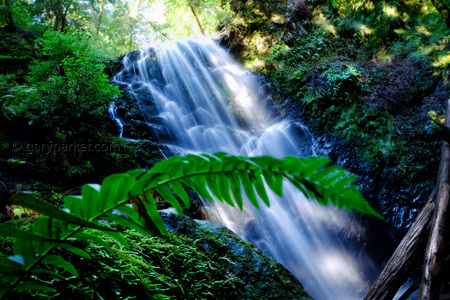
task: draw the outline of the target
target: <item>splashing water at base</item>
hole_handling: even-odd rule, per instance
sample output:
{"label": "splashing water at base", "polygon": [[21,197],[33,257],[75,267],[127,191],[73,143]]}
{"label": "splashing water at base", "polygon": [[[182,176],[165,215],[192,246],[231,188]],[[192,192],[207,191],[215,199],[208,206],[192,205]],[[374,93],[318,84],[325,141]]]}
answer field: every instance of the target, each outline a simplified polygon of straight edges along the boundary
{"label": "splashing water at base", "polygon": [[[162,139],[182,153],[212,153],[220,151],[249,156],[266,155],[281,157],[288,155],[306,156],[313,155],[312,147],[313,139],[307,128],[297,122],[285,120],[275,122],[269,109],[263,88],[254,77],[236,64],[229,54],[210,39],[196,39],[187,41],[170,43],[129,54],[124,60],[124,69],[114,78],[117,83],[128,85],[148,122],[153,119],[151,106],[155,105],[168,131]],[[244,199],[244,211],[230,207],[219,202],[205,204],[211,217],[229,228],[246,240],[253,243],[284,265],[299,279],[311,296],[317,299],[361,299],[377,271],[377,267],[358,244],[358,239],[364,235],[364,229],[347,213],[331,207],[325,207],[308,199],[288,183],[284,183],[282,199],[269,191],[271,204],[270,209],[263,204],[259,210],[253,207],[249,201]]]}

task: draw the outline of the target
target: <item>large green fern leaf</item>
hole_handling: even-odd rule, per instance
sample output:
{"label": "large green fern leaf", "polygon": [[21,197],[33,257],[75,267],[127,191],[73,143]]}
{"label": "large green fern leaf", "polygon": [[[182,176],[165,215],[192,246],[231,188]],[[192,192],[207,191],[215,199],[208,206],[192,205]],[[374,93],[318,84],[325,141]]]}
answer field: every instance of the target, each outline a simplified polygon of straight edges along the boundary
{"label": "large green fern leaf", "polygon": [[[62,249],[87,258],[91,258],[74,240],[85,240],[98,243],[106,247],[112,253],[112,249],[97,237],[82,232],[87,228],[103,231],[122,244],[127,244],[121,233],[97,221],[107,220],[138,231],[145,234],[167,235],[167,230],[158,212],[154,195],[158,194],[181,213],[181,207],[177,195],[186,207],[191,205],[185,187],[192,188],[203,197],[212,201],[219,200],[243,210],[241,186],[252,204],[259,209],[259,200],[269,207],[270,203],[266,188],[270,189],[276,194],[282,197],[283,178],[290,182],[306,196],[325,205],[329,202],[338,207],[354,210],[380,218],[383,218],[370,207],[355,187],[350,184],[356,179],[339,166],[324,167],[331,162],[325,157],[298,158],[291,156],[280,159],[268,156],[251,158],[231,155],[226,153],[217,153],[213,155],[188,155],[181,157],[173,157],[156,164],[150,171],[138,170],[112,175],[104,179],[103,184],[88,184],[83,187],[81,196],[66,196],[64,210],[58,208],[29,193],[15,193],[9,199],[9,203],[32,209],[46,217],[39,217],[33,225],[31,232],[16,228],[12,230],[11,225],[0,224],[0,235],[17,238],[14,245],[14,256],[0,261],[0,273],[2,280],[0,284],[0,298],[14,288],[29,288],[51,291],[26,280],[32,273],[52,277],[61,276],[39,266],[43,264],[58,264],[71,275],[77,275],[76,269],[68,262],[64,262],[52,253],[54,249]],[[120,211],[130,219],[118,215],[115,210]]]}

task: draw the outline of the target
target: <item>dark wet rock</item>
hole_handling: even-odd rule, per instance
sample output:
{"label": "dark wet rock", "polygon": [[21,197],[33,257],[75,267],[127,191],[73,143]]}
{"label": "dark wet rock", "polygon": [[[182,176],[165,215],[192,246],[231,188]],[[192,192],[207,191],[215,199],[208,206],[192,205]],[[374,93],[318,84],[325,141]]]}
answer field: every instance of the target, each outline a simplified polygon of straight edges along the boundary
{"label": "dark wet rock", "polygon": [[130,61],[131,63],[135,63],[136,62],[140,59],[141,55],[141,51],[140,50],[136,50],[131,52],[126,56]]}
{"label": "dark wet rock", "polygon": [[121,71],[121,70],[123,67],[122,60],[124,56],[122,54],[122,56],[110,60],[105,63],[105,67],[104,72],[108,77],[109,78],[111,78]]}

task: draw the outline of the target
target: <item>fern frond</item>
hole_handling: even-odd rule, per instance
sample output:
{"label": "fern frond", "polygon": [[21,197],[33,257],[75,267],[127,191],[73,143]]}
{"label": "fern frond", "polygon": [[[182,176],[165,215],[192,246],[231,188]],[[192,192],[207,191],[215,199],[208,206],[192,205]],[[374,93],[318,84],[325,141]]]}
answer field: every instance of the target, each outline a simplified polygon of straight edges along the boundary
{"label": "fern frond", "polygon": [[[349,175],[347,171],[337,166],[325,167],[331,161],[324,157],[299,158],[291,156],[280,159],[268,156],[250,158],[221,153],[211,155],[188,155],[181,157],[173,157],[158,163],[150,170],[138,170],[112,175],[104,179],[102,185],[94,184],[83,185],[82,196],[66,196],[64,210],[50,204],[29,193],[17,193],[10,196],[9,203],[31,209],[47,217],[40,217],[33,223],[31,233],[17,228],[12,229],[10,224],[0,224],[0,235],[16,238],[13,257],[0,260],[0,273],[4,282],[0,285],[0,298],[5,295],[12,289],[27,287],[25,280],[29,274],[38,274],[53,277],[59,275],[38,267],[40,263],[59,265],[72,275],[76,275],[76,269],[68,262],[52,254],[54,249],[63,249],[86,258],[90,258],[89,254],[72,242],[77,239],[98,243],[113,253],[112,249],[98,237],[84,233],[84,229],[89,228],[102,231],[123,245],[128,246],[120,232],[96,221],[107,220],[135,230],[145,235],[168,235],[167,230],[158,212],[154,196],[156,192],[181,214],[182,206],[175,196],[179,197],[185,206],[189,208],[190,202],[185,187],[192,188],[201,196],[211,201],[216,199],[243,210],[241,186],[251,203],[258,209],[261,201],[269,207],[270,203],[266,190],[266,186],[281,197],[284,179],[288,180],[306,196],[326,206],[329,201],[335,206],[354,210],[380,218],[384,218],[373,210],[354,186],[349,185],[354,181],[355,177]],[[30,288],[45,290],[44,288],[28,282]],[[130,217],[130,220],[113,212],[117,210]]]}

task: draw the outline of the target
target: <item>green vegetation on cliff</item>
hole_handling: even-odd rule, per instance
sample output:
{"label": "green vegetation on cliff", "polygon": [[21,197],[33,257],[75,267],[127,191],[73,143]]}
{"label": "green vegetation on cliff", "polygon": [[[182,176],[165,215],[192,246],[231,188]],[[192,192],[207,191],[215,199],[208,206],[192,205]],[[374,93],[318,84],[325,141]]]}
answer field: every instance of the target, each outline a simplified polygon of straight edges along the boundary
{"label": "green vegetation on cliff", "polygon": [[272,88],[275,104],[280,104],[279,113],[303,120],[324,143],[334,142],[328,154],[360,175],[369,177],[370,184],[360,183],[367,188],[365,196],[372,199],[379,210],[388,212],[406,207],[414,213],[393,217],[391,221],[401,227],[407,225],[415,215],[435,184],[439,163],[441,141],[428,117],[430,110],[442,116],[445,110],[444,101],[449,95],[448,75],[450,30],[446,22],[445,3],[438,1],[307,1],[253,0],[245,2],[234,3],[231,7],[235,14],[227,28],[221,32],[221,41],[252,71],[264,73]]}

